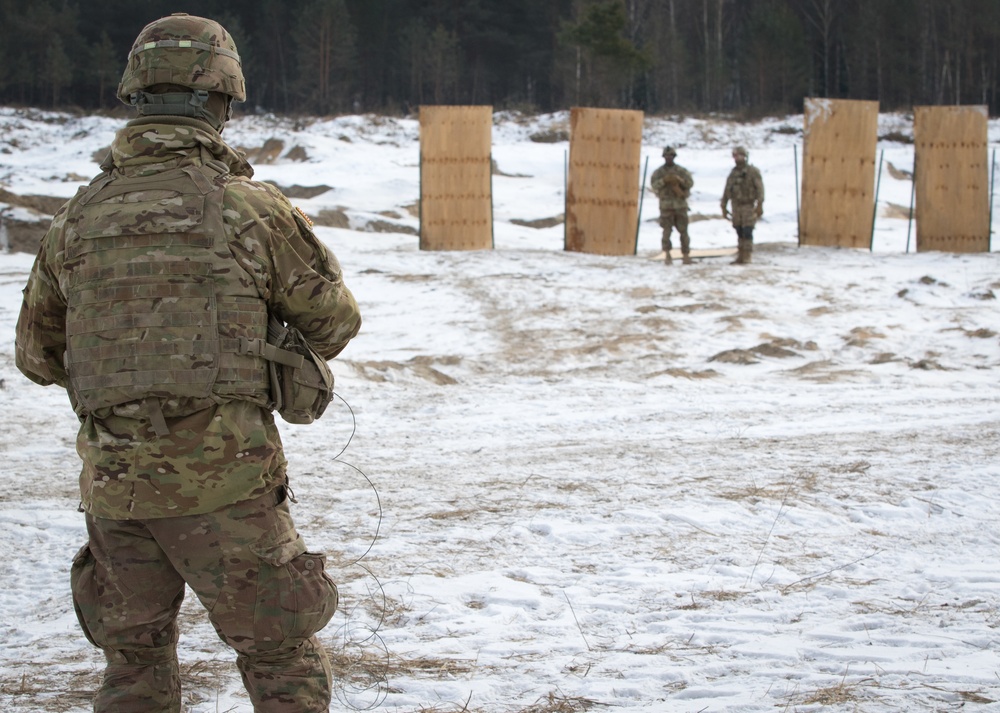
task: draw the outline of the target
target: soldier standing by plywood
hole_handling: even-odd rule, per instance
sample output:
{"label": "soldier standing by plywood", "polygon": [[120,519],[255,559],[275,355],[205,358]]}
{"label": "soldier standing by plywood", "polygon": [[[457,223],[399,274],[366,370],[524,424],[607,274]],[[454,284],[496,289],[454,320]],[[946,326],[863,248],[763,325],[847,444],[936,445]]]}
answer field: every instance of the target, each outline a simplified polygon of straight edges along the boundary
{"label": "soldier standing by plywood", "polygon": [[659,220],[662,230],[662,247],[665,253],[665,264],[672,264],[671,249],[671,232],[675,227],[679,234],[684,265],[690,263],[690,240],[688,232],[688,200],[693,184],[693,179],[689,171],[674,162],[677,152],[673,147],[668,146],[663,151],[664,165],[656,169],[651,177],[650,186],[659,199],[660,216]]}
{"label": "soldier standing by plywood", "polygon": [[[728,176],[721,203],[723,217],[731,220],[738,237],[738,255],[733,264],[747,264],[751,262],[753,243],[753,229],[757,220],[763,214],[764,188],[760,171],[748,163],[748,151],[743,147],[737,147],[731,152],[736,165]],[[732,202],[732,215],[728,212],[727,205]]]}

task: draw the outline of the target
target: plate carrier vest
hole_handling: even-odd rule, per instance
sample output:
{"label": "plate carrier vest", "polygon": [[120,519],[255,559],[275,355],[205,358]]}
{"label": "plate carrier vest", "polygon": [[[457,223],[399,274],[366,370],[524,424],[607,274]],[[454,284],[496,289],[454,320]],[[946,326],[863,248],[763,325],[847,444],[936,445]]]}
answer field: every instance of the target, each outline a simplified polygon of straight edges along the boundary
{"label": "plate carrier vest", "polygon": [[123,176],[104,172],[84,189],[66,217],[66,248],[67,350],[65,359],[75,406],[80,415],[137,402],[137,416],[148,418],[159,436],[169,434],[164,417],[180,417],[231,399],[242,399],[270,407],[267,332],[268,312],[254,282],[230,252],[222,212],[229,168],[214,159],[203,165],[189,165],[146,176]]}

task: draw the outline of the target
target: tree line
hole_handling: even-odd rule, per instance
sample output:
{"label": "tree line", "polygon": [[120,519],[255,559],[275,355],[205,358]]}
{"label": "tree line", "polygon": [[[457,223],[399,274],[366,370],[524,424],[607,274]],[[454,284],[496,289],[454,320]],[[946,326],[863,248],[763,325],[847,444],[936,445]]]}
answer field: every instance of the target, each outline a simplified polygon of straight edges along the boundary
{"label": "tree line", "polygon": [[883,110],[907,109],[915,105],[986,104],[992,115],[1000,114],[1000,0],[201,0],[195,3],[172,0],[0,0],[0,103],[57,108],[106,109],[116,105],[115,92],[132,41],[147,22],[173,12],[186,11],[219,20],[236,38],[248,83],[248,110],[327,115],[354,112],[409,113],[421,104],[489,104],[496,108],[546,112],[577,106],[642,109],[650,113],[727,112],[748,116],[801,111],[806,96],[877,100]]}

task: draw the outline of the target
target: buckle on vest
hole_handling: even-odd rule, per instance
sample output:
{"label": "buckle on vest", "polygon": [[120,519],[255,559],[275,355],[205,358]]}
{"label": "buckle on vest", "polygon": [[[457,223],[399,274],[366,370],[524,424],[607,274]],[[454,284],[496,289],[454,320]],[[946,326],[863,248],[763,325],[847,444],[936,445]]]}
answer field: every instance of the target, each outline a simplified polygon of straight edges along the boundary
{"label": "buckle on vest", "polygon": [[158,437],[164,437],[169,435],[170,431],[167,425],[158,399],[150,397],[143,400],[143,408],[153,430]]}

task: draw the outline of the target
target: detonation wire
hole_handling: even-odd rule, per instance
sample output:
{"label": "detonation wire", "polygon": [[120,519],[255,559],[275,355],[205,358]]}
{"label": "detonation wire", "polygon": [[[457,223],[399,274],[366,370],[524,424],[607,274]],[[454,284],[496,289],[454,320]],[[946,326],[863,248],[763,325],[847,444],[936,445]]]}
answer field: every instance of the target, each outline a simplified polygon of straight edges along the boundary
{"label": "detonation wire", "polygon": [[331,459],[352,469],[364,478],[375,495],[378,515],[375,532],[365,552],[356,559],[344,566],[351,566],[357,564],[369,554],[378,538],[383,518],[383,512],[380,497],[377,488],[369,477],[358,467],[340,458],[346,451],[352,441],[357,429],[356,415],[348,402],[339,394],[334,392],[335,396],[348,408],[352,418],[352,431],[343,448]]}
{"label": "detonation wire", "polygon": [[[379,612],[375,624],[362,627],[352,627],[352,616],[345,611],[346,622],[341,628],[343,644],[345,675],[337,677],[336,692],[338,700],[351,710],[358,711],[371,710],[381,705],[388,695],[388,672],[390,664],[390,656],[387,645],[379,633],[385,622],[388,604],[384,586],[372,570],[361,562],[372,550],[379,536],[383,519],[381,500],[376,486],[366,473],[353,464],[341,459],[355,436],[357,429],[356,415],[349,403],[338,393],[333,394],[346,406],[352,417],[352,430],[346,442],[332,460],[348,467],[360,475],[368,484],[375,496],[378,515],[374,534],[365,551],[353,561],[344,564],[343,568],[356,566],[363,570],[375,584],[375,590],[369,584],[368,591],[369,599],[376,601],[373,609]],[[359,705],[354,702],[360,695],[374,690],[373,700],[365,705]],[[374,666],[371,656],[366,655],[366,649],[372,647],[379,651],[379,666]],[[360,628],[362,636],[355,639],[354,634]],[[350,648],[355,654],[349,658],[346,654]],[[360,603],[351,609],[358,610]],[[376,603],[380,597],[381,604]]]}

